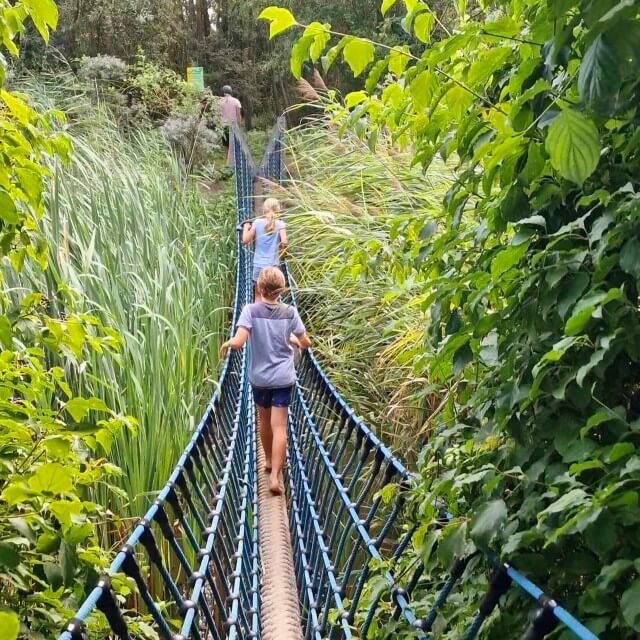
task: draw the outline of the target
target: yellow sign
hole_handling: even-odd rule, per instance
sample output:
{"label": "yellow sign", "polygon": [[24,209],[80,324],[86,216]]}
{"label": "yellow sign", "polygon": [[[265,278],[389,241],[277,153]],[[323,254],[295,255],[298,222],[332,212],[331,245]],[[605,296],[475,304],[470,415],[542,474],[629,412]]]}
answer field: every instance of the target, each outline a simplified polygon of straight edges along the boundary
{"label": "yellow sign", "polygon": [[204,82],[203,67],[187,67],[187,82],[191,85],[196,89],[203,91],[204,89]]}

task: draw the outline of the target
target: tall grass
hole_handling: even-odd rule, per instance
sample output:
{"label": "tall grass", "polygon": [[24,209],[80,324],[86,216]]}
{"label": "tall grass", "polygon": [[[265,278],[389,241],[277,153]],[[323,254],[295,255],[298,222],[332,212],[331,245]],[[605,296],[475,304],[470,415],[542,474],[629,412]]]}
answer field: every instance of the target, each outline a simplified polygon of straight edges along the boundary
{"label": "tall grass", "polygon": [[451,183],[451,174],[437,162],[426,175],[411,165],[411,157],[381,137],[375,152],[350,133],[342,136],[326,120],[291,131],[289,135],[288,164],[290,179],[284,190],[291,241],[292,267],[298,281],[303,309],[315,339],[315,346],[330,371],[337,386],[362,415],[388,440],[405,451],[416,446],[416,434],[439,400],[431,394],[427,380],[412,367],[423,345],[426,310],[416,267],[421,255],[409,251],[409,239],[418,237],[426,222],[440,223],[442,198]]}
{"label": "tall grass", "polygon": [[[195,180],[185,180],[183,169],[156,132],[150,128],[125,137],[108,111],[82,102],[83,96],[76,96],[71,106],[67,97],[64,106],[73,107],[69,133],[75,150],[70,166],[54,165],[44,229],[52,250],[46,285],[51,299],[65,286],[81,293],[85,307],[121,334],[124,344],[120,359],[95,358],[77,371],[80,390],[103,398],[112,409],[133,416],[140,422],[137,437],[124,437],[114,442],[112,461],[123,469],[121,487],[128,498],[112,509],[128,516],[140,515],[156,490],[163,485],[202,413],[217,379],[219,345],[224,336],[233,282],[233,198],[229,188],[205,200]],[[56,102],[61,96],[50,88],[41,94]]]}

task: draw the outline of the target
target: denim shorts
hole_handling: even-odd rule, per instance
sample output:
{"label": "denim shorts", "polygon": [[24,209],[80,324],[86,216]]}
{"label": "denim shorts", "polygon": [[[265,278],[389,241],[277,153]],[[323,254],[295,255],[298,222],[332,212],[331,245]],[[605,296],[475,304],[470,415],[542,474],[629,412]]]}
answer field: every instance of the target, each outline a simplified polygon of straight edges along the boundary
{"label": "denim shorts", "polygon": [[261,388],[252,386],[254,401],[257,406],[264,408],[276,407],[281,408],[287,407],[290,405],[293,386],[281,388]]}
{"label": "denim shorts", "polygon": [[[260,275],[261,271],[267,268],[266,266],[255,266],[254,264],[252,275],[252,281],[256,283]],[[271,265],[277,267],[281,268],[280,265]]]}

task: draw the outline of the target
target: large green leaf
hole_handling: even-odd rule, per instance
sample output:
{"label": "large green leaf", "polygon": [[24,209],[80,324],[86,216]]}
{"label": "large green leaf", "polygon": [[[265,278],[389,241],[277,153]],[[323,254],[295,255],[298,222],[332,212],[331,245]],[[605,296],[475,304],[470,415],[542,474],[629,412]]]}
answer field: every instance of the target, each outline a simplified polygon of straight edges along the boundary
{"label": "large green leaf", "polygon": [[3,569],[4,571],[13,569],[20,564],[20,556],[14,545],[6,542],[0,542],[0,569]]}
{"label": "large green leaf", "polygon": [[31,490],[41,493],[59,494],[70,491],[74,488],[67,469],[59,463],[45,463],[39,467],[28,483]]}
{"label": "large green leaf", "polygon": [[621,612],[624,619],[635,631],[640,631],[640,579],[636,579],[631,585],[623,594],[620,603]]}
{"label": "large green leaf", "polygon": [[488,548],[494,535],[499,531],[507,517],[507,509],[503,499],[498,499],[485,504],[474,518],[470,536],[477,546],[484,549]]}
{"label": "large green leaf", "polygon": [[288,9],[272,6],[266,8],[259,14],[258,19],[265,20],[270,22],[270,38],[272,38],[296,25],[297,21]]}
{"label": "large green leaf", "polygon": [[582,114],[572,109],[566,109],[551,123],[546,141],[546,147],[551,159],[552,166],[566,179],[580,185],[595,171],[599,161],[601,146],[598,131],[593,122]]}
{"label": "large green leaf", "polygon": [[491,275],[496,279],[513,267],[517,265],[528,249],[529,243],[525,243],[514,246],[509,246],[498,253],[491,262]]}
{"label": "large green leaf", "polygon": [[94,397],[90,398],[85,398],[77,397],[68,401],[65,405],[65,409],[73,418],[77,422],[81,422],[90,411],[96,411],[105,412],[110,410],[103,400]]}
{"label": "large green leaf", "polygon": [[2,629],[2,640],[17,640],[20,628],[19,618],[14,612],[0,612],[0,629]]}
{"label": "large green leaf", "polygon": [[499,47],[490,49],[481,54],[478,58],[471,66],[468,73],[468,84],[473,85],[483,84],[488,81],[491,76],[502,66],[511,54],[511,47]]}
{"label": "large green leaf", "polygon": [[373,43],[369,41],[358,38],[353,38],[348,41],[343,50],[343,56],[345,60],[349,65],[354,75],[359,76],[370,63],[374,60],[375,50]]}
{"label": "large green leaf", "polygon": [[619,61],[615,51],[608,43],[604,35],[600,34],[592,43],[587,50],[581,64],[578,79],[579,91],[584,101],[596,110],[603,110],[619,91],[622,80]]}
{"label": "large green leaf", "polygon": [[313,41],[310,47],[309,52],[310,57],[313,62],[317,62],[322,54],[331,37],[329,24],[324,24],[317,22],[313,22],[305,29],[304,36],[312,37]]}
{"label": "large green leaf", "polygon": [[383,16],[396,4],[398,0],[383,0],[381,7],[381,12]]}
{"label": "large green leaf", "polygon": [[301,77],[303,64],[310,58],[310,48],[313,42],[313,36],[303,36],[292,46],[290,61],[290,68],[293,75],[297,80]]}
{"label": "large green leaf", "polygon": [[438,83],[434,74],[427,69],[416,76],[411,83],[410,88],[410,93],[417,111],[423,109],[429,105],[433,99]]}
{"label": "large green leaf", "polygon": [[636,279],[640,279],[640,241],[636,238],[630,238],[625,244],[620,254],[620,267],[627,273],[631,275]]}
{"label": "large green leaf", "polygon": [[399,46],[393,48],[389,55],[389,62],[388,67],[390,72],[400,77],[409,63],[410,57],[409,48],[405,46]]}
{"label": "large green leaf", "polygon": [[431,32],[433,28],[435,21],[434,15],[429,11],[424,11],[415,18],[413,23],[416,36],[421,42],[426,43],[430,41]]}

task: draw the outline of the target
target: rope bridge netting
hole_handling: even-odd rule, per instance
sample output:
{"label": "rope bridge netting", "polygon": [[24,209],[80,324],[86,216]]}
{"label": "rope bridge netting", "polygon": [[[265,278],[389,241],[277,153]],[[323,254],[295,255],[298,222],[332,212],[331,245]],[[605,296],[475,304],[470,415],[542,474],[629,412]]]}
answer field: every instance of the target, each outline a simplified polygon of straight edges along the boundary
{"label": "rope bridge netting", "polygon": [[[261,608],[261,589],[271,576],[263,575],[259,531],[260,507],[258,487],[255,415],[248,377],[248,349],[228,354],[216,390],[201,421],[166,484],[103,576],[58,639],[81,640],[94,636],[100,626],[96,611],[104,613],[113,637],[127,640],[140,637],[132,611],[149,616],[159,637],[168,640],[269,638]],[[425,587],[421,566],[408,575],[394,576],[392,567],[411,543],[412,533],[403,527],[404,491],[397,491],[392,500],[382,500],[383,488],[392,483],[406,488],[412,476],[343,400],[310,351],[300,362],[290,415],[286,484],[292,559],[298,592],[290,595],[300,609],[301,630],[291,637],[310,639],[367,637],[385,599],[392,601],[391,617],[404,622],[406,631],[392,637],[429,638],[438,614],[471,564],[466,557],[457,560],[444,584],[426,585],[436,594],[430,611],[412,610],[411,596]],[[597,637],[512,567],[498,561],[477,612],[460,637],[467,640],[475,639],[501,599],[513,585],[532,601],[533,616],[513,635],[529,640],[545,638],[561,623],[578,638],[591,640]],[[278,183],[283,179],[284,118],[278,119],[260,167],[256,167],[238,130],[232,135],[238,223],[253,217],[255,178]],[[251,254],[241,246],[238,232],[236,284],[232,329],[244,304],[251,300]],[[376,562],[387,562],[383,578],[387,587],[364,606],[362,597]],[[115,596],[110,584],[125,577],[136,587],[127,601]],[[442,521],[450,517],[442,506]],[[287,273],[293,293],[294,279]]]}

